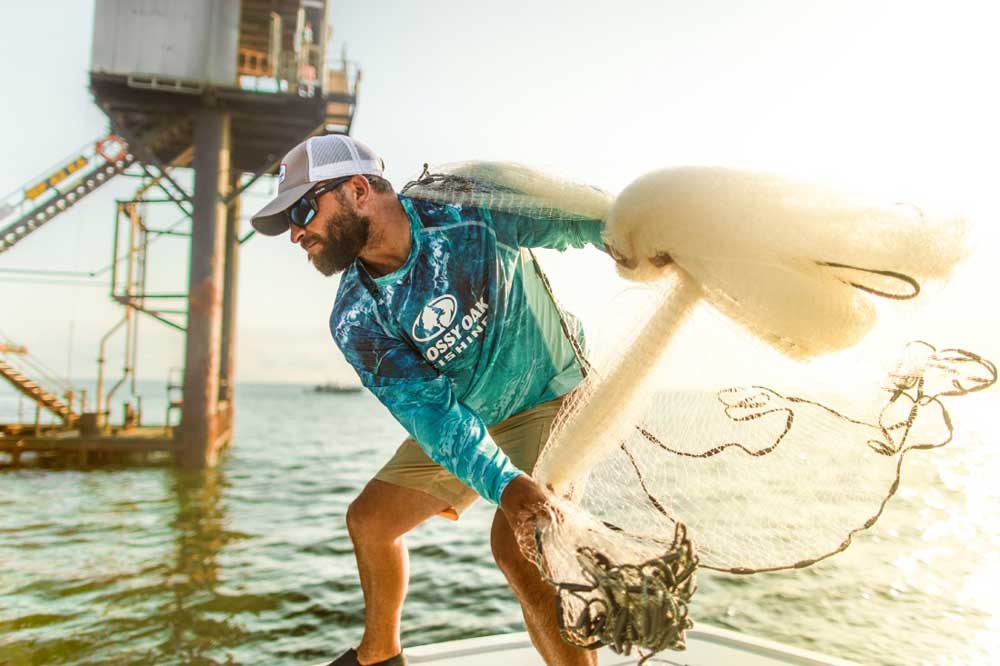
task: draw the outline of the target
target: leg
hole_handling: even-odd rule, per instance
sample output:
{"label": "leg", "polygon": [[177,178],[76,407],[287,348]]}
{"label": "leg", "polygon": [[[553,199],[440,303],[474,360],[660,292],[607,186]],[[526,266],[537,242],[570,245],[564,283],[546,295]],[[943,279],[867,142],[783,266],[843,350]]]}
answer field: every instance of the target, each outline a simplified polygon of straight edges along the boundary
{"label": "leg", "polygon": [[357,652],[361,663],[376,663],[400,654],[400,615],[408,584],[408,553],[402,536],[432,516],[448,508],[447,503],[424,492],[372,479],[347,510],[347,526],[355,551],[365,604],[365,630]]}
{"label": "leg", "polygon": [[542,579],[536,567],[522,555],[517,545],[512,531],[504,514],[498,510],[495,515],[491,533],[491,542],[494,558],[520,602],[525,623],[532,641],[548,666],[597,666],[597,652],[572,646],[559,636],[554,589]]}

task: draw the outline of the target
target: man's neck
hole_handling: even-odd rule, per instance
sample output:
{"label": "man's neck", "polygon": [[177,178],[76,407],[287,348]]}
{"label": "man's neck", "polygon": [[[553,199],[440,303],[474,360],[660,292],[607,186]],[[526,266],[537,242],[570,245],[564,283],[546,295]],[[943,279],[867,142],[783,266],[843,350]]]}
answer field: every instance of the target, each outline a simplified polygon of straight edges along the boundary
{"label": "man's neck", "polygon": [[378,206],[371,216],[370,240],[358,256],[373,277],[379,277],[396,271],[406,263],[411,251],[411,240],[410,221],[396,195],[381,197]]}

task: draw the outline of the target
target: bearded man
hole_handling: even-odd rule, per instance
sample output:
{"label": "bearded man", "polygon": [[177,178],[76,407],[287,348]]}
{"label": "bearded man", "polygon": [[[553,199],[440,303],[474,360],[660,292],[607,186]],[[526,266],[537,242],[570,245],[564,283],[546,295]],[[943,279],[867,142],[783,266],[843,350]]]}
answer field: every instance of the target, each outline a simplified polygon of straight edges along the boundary
{"label": "bearded man", "polygon": [[333,661],[330,666],[405,665],[400,642],[400,616],[408,582],[408,556],[403,535],[435,515],[455,520],[480,496],[498,506],[490,531],[493,556],[519,600],[530,637],[548,665],[596,664],[596,653],[568,645],[559,636],[553,590],[518,549],[514,530],[544,510],[548,496],[529,476],[564,396],[581,381],[581,370],[554,304],[534,267],[528,248],[603,247],[600,220],[539,219],[480,208],[432,203],[396,194],[383,175],[383,162],[369,147],[345,135],[308,138],[289,152],[280,166],[278,196],[251,219],[255,230],[271,237],[287,233],[323,275],[342,274],[329,323],[333,338],[364,384],[388,409],[410,435],[347,509],[347,527],[355,549],[365,604],[365,628],[360,644]]}

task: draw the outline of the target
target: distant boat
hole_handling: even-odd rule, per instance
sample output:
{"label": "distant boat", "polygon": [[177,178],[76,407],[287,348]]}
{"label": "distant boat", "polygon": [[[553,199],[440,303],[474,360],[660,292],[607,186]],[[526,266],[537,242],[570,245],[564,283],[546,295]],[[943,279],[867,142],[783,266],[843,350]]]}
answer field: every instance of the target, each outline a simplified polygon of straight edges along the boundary
{"label": "distant boat", "polygon": [[313,393],[332,393],[337,394],[356,393],[361,392],[362,388],[360,385],[349,385],[341,384],[326,383],[315,385],[312,390]]}

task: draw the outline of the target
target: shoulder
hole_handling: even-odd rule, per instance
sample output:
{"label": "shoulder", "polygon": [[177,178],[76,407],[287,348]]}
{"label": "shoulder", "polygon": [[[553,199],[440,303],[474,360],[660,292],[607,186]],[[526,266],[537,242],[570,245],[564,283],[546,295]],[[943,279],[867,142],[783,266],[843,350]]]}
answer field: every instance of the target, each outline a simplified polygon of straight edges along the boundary
{"label": "shoulder", "polygon": [[422,227],[426,229],[439,229],[461,225],[476,224],[489,227],[493,224],[488,211],[483,209],[459,204],[443,203],[401,196],[404,206],[409,205],[420,221]]}

